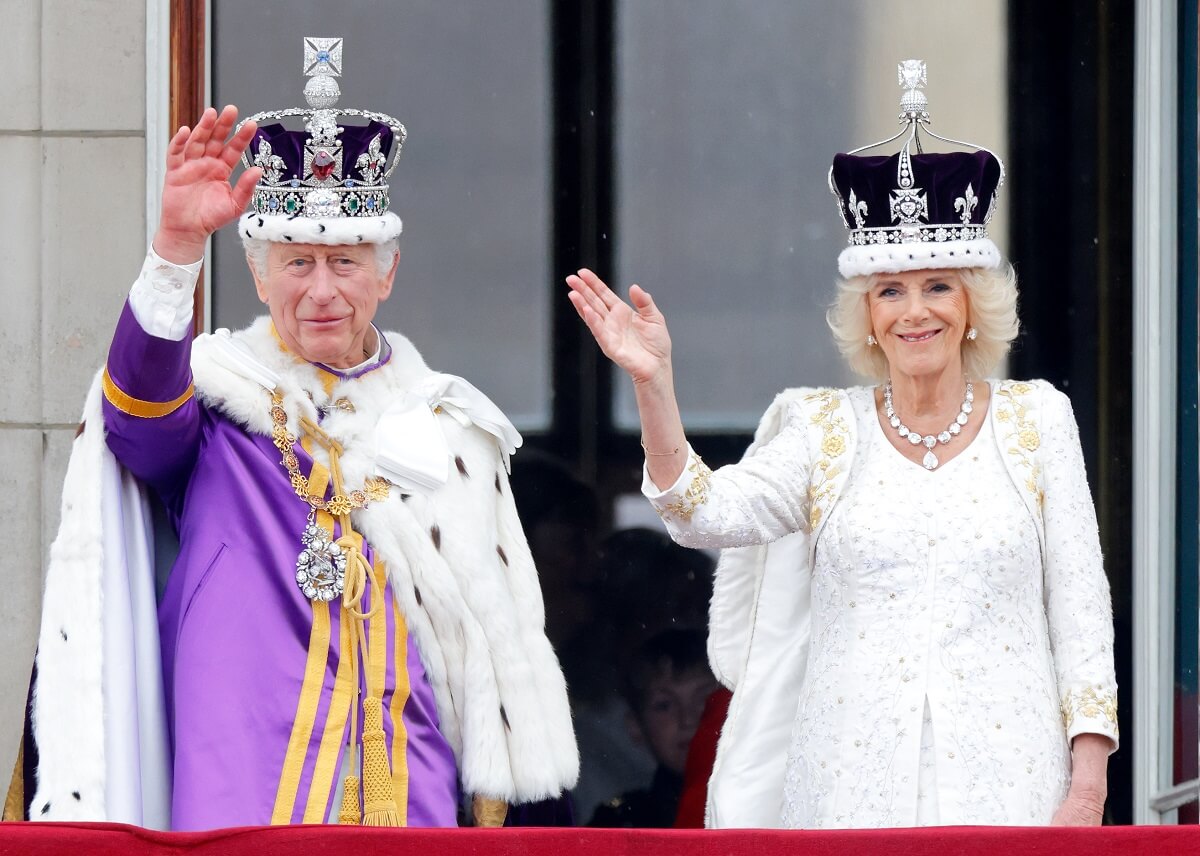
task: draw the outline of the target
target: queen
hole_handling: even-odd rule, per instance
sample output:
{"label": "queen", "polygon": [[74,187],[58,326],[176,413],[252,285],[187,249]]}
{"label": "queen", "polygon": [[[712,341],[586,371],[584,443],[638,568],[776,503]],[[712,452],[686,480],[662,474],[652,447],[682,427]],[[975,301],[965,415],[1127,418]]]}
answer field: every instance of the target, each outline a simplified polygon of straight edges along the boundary
{"label": "queen", "polygon": [[742,461],[711,472],[686,439],[673,387],[672,345],[664,316],[646,290],[634,284],[625,303],[588,269],[567,278],[570,300],[601,348],[634,382],[646,456],[643,489],[675,540],[686,546],[722,549],[711,609],[709,650],[714,672],[735,692],[709,787],[709,826],[810,828],[982,824],[1099,824],[1105,803],[1107,758],[1118,742],[1110,596],[1102,564],[1095,516],[1070,401],[1045,381],[988,380],[1018,331],[1015,275],[985,231],[1004,175],[1000,160],[987,149],[926,154],[918,136],[930,134],[922,62],[901,64],[901,122],[900,151],[890,155],[838,154],[829,175],[850,239],[837,260],[841,277],[828,320],[840,352],[872,385],[841,389],[791,388],[775,398]]}

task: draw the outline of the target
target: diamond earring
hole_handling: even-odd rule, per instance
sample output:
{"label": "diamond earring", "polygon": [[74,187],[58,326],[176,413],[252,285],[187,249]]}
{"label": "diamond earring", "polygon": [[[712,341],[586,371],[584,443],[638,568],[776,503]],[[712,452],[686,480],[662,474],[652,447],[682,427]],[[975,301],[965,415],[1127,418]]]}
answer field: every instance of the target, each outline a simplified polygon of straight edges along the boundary
{"label": "diamond earring", "polygon": [[975,341],[978,336],[977,328],[971,327],[967,332],[965,338],[969,341]]}
{"label": "diamond earring", "polygon": [[877,340],[875,338],[872,334],[868,334],[866,341],[867,346],[874,346],[877,344]]}

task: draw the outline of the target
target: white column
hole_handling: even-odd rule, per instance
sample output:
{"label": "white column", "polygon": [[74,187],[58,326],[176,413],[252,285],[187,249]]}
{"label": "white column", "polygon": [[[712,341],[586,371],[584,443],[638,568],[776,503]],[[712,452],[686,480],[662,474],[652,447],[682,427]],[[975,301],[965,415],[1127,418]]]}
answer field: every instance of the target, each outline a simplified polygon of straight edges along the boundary
{"label": "white column", "polygon": [[0,0],[0,14],[4,20],[6,93],[0,116],[0,145],[12,167],[6,171],[6,198],[17,203],[0,207],[0,356],[7,369],[0,379],[0,490],[8,501],[5,562],[0,563],[0,687],[0,781],[7,782],[18,747],[26,688],[39,622],[43,564],[59,518],[61,482],[87,385],[103,359],[129,283],[139,270],[145,233],[144,6],[119,0]]}
{"label": "white column", "polygon": [[1134,711],[1123,723],[1134,735],[1134,823],[1169,823],[1171,816],[1155,809],[1151,802],[1171,785],[1172,733],[1171,726],[1174,628],[1176,471],[1175,464],[1177,289],[1176,207],[1177,109],[1176,5],[1172,0],[1143,0],[1136,5],[1134,117],[1134,250],[1133,579],[1134,611]]}

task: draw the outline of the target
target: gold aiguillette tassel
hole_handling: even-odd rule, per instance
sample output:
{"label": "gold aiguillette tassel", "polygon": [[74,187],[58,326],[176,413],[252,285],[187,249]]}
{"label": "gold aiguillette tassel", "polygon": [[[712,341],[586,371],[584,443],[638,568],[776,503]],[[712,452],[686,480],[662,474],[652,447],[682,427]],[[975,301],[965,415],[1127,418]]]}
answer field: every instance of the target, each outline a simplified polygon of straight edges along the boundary
{"label": "gold aiguillette tassel", "polygon": [[355,775],[350,775],[345,778],[344,789],[338,823],[344,825],[360,825],[362,819],[359,798],[359,780]]}
{"label": "gold aiguillette tassel", "polygon": [[391,773],[385,746],[385,736],[382,725],[382,702],[377,696],[368,696],[363,703],[364,718],[363,739],[363,773],[364,813],[362,824],[366,826],[400,826],[401,822],[395,798]]}

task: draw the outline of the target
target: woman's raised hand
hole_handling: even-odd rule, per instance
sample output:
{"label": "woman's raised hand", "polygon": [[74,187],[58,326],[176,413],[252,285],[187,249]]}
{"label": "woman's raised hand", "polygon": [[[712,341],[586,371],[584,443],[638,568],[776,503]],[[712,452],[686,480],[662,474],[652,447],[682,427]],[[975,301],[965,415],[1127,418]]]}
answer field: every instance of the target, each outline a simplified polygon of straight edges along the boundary
{"label": "woman's raised hand", "polygon": [[167,151],[160,221],[153,248],[163,258],[176,263],[194,262],[202,258],[207,238],[220,228],[238,217],[245,208],[261,175],[261,169],[254,167],[246,170],[232,186],[229,180],[236,163],[249,144],[256,130],[255,122],[245,123],[232,138],[226,139],[237,120],[237,109],[231,105],[218,112],[211,107],[206,109],[194,128],[181,127],[170,141]]}
{"label": "woman's raised hand", "polygon": [[637,285],[631,286],[629,293],[632,305],[625,303],[592,271],[583,268],[577,274],[566,277],[572,304],[596,340],[604,354],[631,376],[642,428],[642,443],[647,455],[647,470],[652,482],[663,490],[674,483],[682,473],[688,457],[688,448],[674,391],[671,361],[671,344],[664,317],[655,305],[649,293]]}
{"label": "woman's raised hand", "polygon": [[637,385],[670,379],[671,359],[671,343],[664,317],[655,305],[649,293],[637,285],[631,286],[629,294],[632,305],[625,303],[592,271],[582,268],[577,275],[567,276],[566,281],[571,290],[568,296],[577,312],[592,334],[605,355],[628,373]]}

